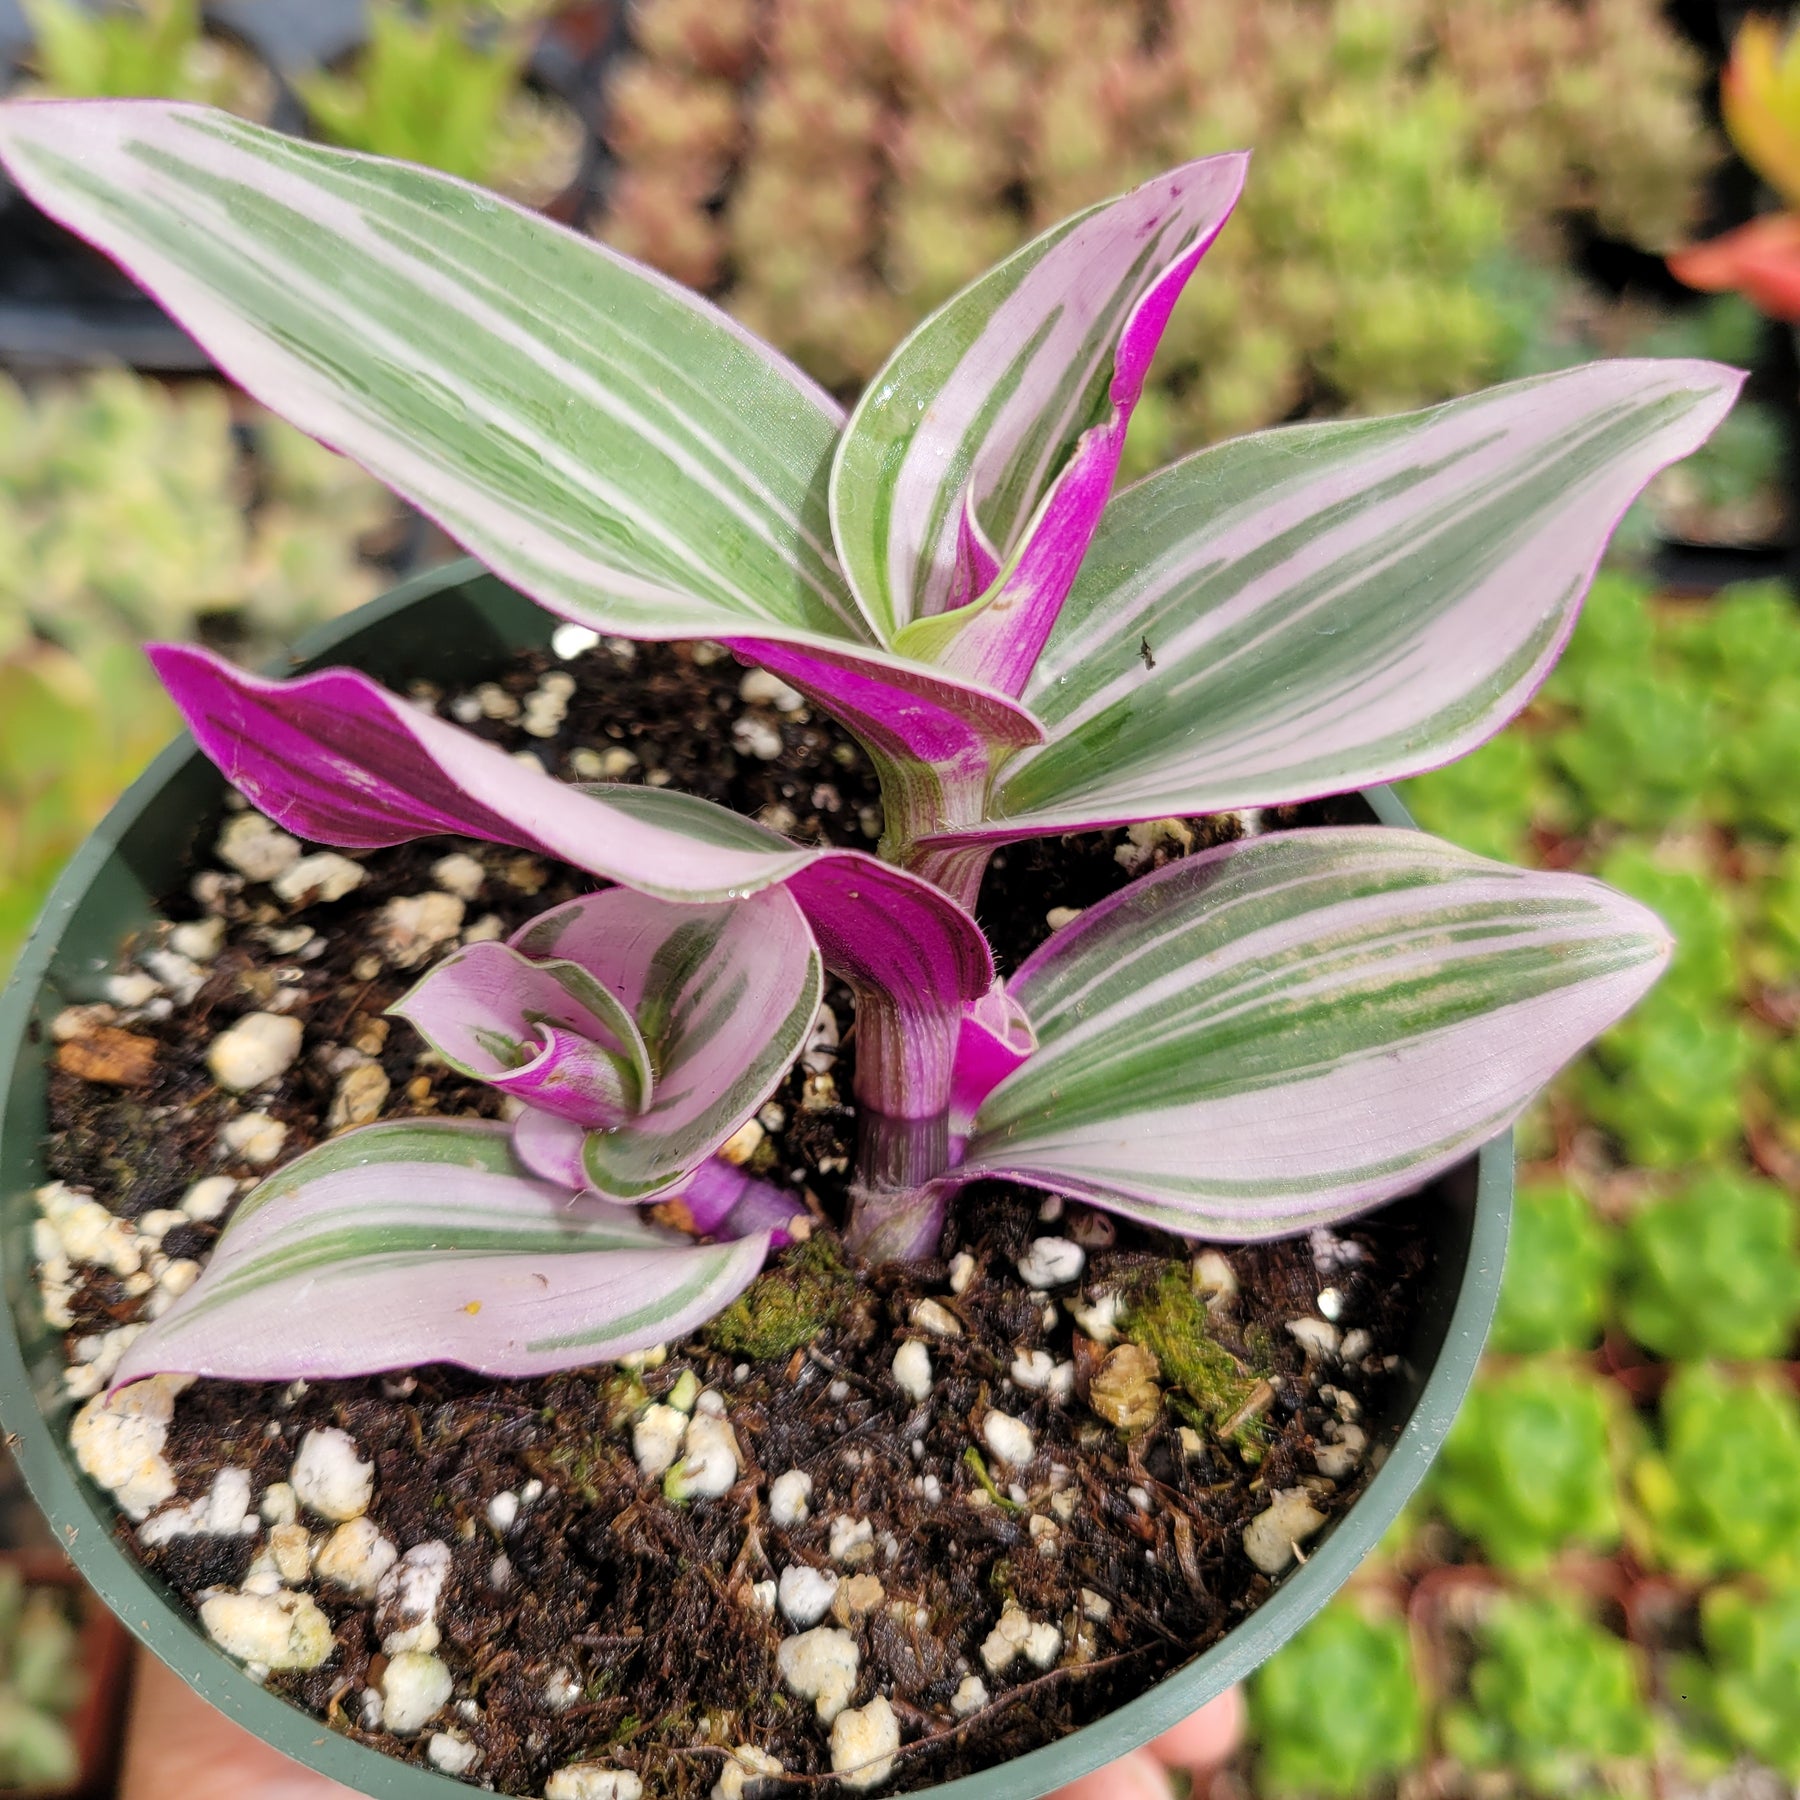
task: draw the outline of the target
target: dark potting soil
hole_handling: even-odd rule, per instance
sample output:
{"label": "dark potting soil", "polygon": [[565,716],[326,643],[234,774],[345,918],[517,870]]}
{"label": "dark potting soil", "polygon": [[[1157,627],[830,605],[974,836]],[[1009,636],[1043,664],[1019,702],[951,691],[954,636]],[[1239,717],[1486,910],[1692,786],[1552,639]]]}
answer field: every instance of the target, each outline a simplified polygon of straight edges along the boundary
{"label": "dark potting soil", "polygon": [[[973,1188],[954,1208],[936,1261],[860,1268],[836,1244],[855,1138],[853,1014],[841,988],[827,996],[842,1034],[834,1067],[794,1070],[763,1114],[750,1166],[807,1194],[819,1223],[718,1320],[650,1365],[504,1382],[439,1365],[382,1377],[270,1386],[200,1380],[179,1399],[166,1450],[183,1501],[206,1495],[219,1469],[248,1470],[255,1495],[284,1480],[309,1430],[340,1427],[376,1469],[371,1519],[401,1551],[438,1539],[453,1555],[438,1622],[455,1695],[427,1732],[395,1738],[366,1710],[385,1663],[370,1601],[317,1580],[309,1589],[336,1631],[330,1661],[268,1682],[342,1731],[398,1757],[435,1760],[439,1734],[478,1751],[466,1779],[510,1794],[540,1794],[550,1773],[576,1761],[636,1772],[651,1795],[701,1796],[719,1781],[730,1746],[755,1745],[797,1776],[830,1775],[830,1732],[777,1671],[777,1646],[797,1631],[758,1589],[799,1563],[839,1576],[833,1613],[859,1653],[853,1707],[887,1696],[904,1740],[888,1789],[900,1792],[978,1770],[1055,1739],[1142,1692],[1244,1619],[1273,1586],[1245,1552],[1245,1526],[1295,1489],[1328,1518],[1353,1500],[1385,1445],[1359,1442],[1358,1419],[1391,1411],[1430,1256],[1418,1201],[1399,1202],[1334,1234],[1223,1250],[1198,1294],[1191,1244],[1002,1183]],[[228,1122],[258,1112],[286,1127],[274,1167],[320,1140],[353,1072],[380,1067],[379,1116],[499,1114],[498,1095],[447,1070],[387,1008],[462,931],[493,935],[593,885],[589,877],[499,845],[440,839],[362,855],[363,884],[331,903],[283,904],[269,886],[209,867],[166,905],[170,921],[224,920],[190,1001],[165,993],[71,1025],[52,1072],[49,1173],[132,1221],[177,1206],[198,1177],[265,1173],[219,1140]],[[420,697],[566,778],[646,780],[697,792],[808,840],[872,848],[881,826],[875,777],[855,743],[784,694],[709,647],[605,643],[568,660],[525,655],[474,693]],[[978,909],[1005,970],[1045,939],[1052,908],[1087,906],[1154,864],[1238,832],[1231,817],[1017,844],[995,857]],[[690,1371],[722,1400],[742,1457],[739,1481],[723,1498],[673,1504],[633,1459],[632,1418]],[[305,1024],[302,1055],[275,1086],[239,1100],[213,1084],[204,1056],[220,1029],[252,1010],[285,1010]],[[241,1582],[264,1537],[177,1535],[146,1549],[123,1519],[119,1534],[184,1599]],[[440,858],[460,850],[480,864],[479,888],[435,948],[398,930],[390,902],[433,892]],[[70,1362],[146,1304],[122,1277],[83,1264],[71,1299]],[[1068,1238],[1086,1251],[1080,1279],[1048,1294],[1028,1288],[1015,1263],[1037,1236]],[[1008,1607],[1057,1634],[995,1670],[995,1628]],[[1029,1428],[1034,1454],[1023,1468],[999,1462],[982,1429],[995,1408]],[[160,1220],[162,1255],[203,1260],[222,1222]],[[812,1482],[805,1521],[777,1523],[769,1484],[794,1469]],[[931,1387],[915,1400],[895,1377],[894,1352],[909,1339],[927,1346]],[[1349,801],[1284,813],[1282,825],[1363,816]]]}

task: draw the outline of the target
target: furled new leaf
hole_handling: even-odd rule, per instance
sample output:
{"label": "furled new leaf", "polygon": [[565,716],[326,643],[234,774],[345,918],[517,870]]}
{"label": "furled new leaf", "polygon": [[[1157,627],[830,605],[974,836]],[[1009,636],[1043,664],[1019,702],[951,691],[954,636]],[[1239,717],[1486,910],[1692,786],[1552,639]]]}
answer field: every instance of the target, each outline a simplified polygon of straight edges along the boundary
{"label": "furled new leaf", "polygon": [[[832,469],[830,512],[847,572],[866,612],[889,640],[1011,694],[1019,692],[1070,585],[1111,487],[1129,419],[1174,301],[1228,216],[1242,186],[1247,157],[1224,154],[1166,172],[1125,195],[1060,222],[925,319],[869,384],[841,439]],[[984,598],[997,579],[997,591],[953,632],[926,631],[922,623]],[[909,626],[924,634],[916,648],[903,635]]]}
{"label": "furled new leaf", "polygon": [[766,1233],[722,1245],[695,1246],[645,1224],[635,1212],[531,1180],[517,1166],[504,1127],[492,1123],[399,1121],[343,1134],[294,1161],[245,1197],[216,1246],[201,1280],[133,1343],[117,1374],[120,1383],[163,1371],[250,1380],[337,1377],[446,1360],[492,1375],[524,1376],[604,1361],[681,1336],[730,1302],[754,1277],[769,1247]]}
{"label": "furled new leaf", "polygon": [[653,1074],[637,1116],[587,1131],[582,1162],[588,1183],[611,1199],[642,1200],[678,1185],[754,1113],[800,1053],[824,990],[820,957],[797,903],[779,887],[724,906],[674,907],[620,887],[568,902],[530,921],[499,954],[548,970],[569,963],[587,973],[623,1007],[639,1036]]}
{"label": "furled new leaf", "polygon": [[1695,449],[1728,409],[1741,377],[1715,364],[1617,360],[1521,381],[1400,418],[1292,426],[1226,443],[1173,465],[1116,496],[1025,695],[1050,740],[1008,766],[986,827],[928,842],[970,842],[1302,799],[1415,774],[1475,747],[1522,707],[1558,656],[1614,522],[1654,471]]}
{"label": "furled new leaf", "polygon": [[1036,1028],[1040,1048],[983,1103],[959,1178],[1008,1175],[1190,1235],[1229,1239],[1278,1235],[1334,1220],[1416,1187],[1507,1126],[1548,1076],[1649,988],[1668,956],[1668,936],[1652,913],[1587,878],[1526,872],[1487,861],[1416,833],[1376,827],[1298,831],[1236,843],[1172,864],[1088,911],[1034,954],[1008,985]]}

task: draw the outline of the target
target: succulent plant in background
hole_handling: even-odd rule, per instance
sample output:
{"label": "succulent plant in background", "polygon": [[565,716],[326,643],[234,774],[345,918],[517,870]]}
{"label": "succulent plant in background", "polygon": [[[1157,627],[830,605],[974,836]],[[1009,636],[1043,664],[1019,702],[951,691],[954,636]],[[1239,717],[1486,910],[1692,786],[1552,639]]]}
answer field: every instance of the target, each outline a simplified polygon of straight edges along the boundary
{"label": "succulent plant in background", "polygon": [[1773,1183],[1722,1169],[1699,1175],[1679,1193],[1647,1202],[1636,1210],[1624,1226],[1620,1289],[1620,1316],[1634,1340],[1662,1358],[1777,1358],[1790,1348],[1800,1314],[1800,1227],[1790,1195]]}
{"label": "succulent plant in background", "polygon": [[266,118],[274,103],[274,84],[265,70],[237,45],[204,33],[198,0],[130,0],[125,4],[91,8],[69,0],[20,0],[33,37],[26,90],[70,98],[149,96],[212,103],[247,117]]}
{"label": "succulent plant in background", "polygon": [[1499,1354],[1530,1355],[1587,1349],[1598,1341],[1607,1310],[1609,1291],[1617,1256],[1613,1232],[1599,1220],[1583,1196],[1566,1182],[1522,1185],[1517,1195],[1503,1287],[1489,1343]]}
{"label": "succulent plant in background", "polygon": [[1433,1490],[1447,1518],[1502,1568],[1524,1570],[1542,1567],[1566,1548],[1604,1554],[1617,1546],[1622,1531],[1614,1466],[1630,1427],[1617,1390],[1577,1369],[1546,1358],[1483,1374],[1474,1385],[1449,1437],[1433,1477]]}
{"label": "succulent plant in background", "polygon": [[421,9],[384,3],[369,8],[367,37],[347,71],[310,71],[294,76],[294,86],[314,126],[327,141],[384,155],[411,159],[490,186],[529,204],[544,204],[568,187],[576,173],[583,137],[581,122],[565,104],[539,97],[521,86],[542,5],[503,5],[491,0],[426,0]]}
{"label": "succulent plant in background", "polygon": [[1647,1759],[1653,1748],[1653,1727],[1635,1654],[1631,1647],[1599,1626],[1572,1600],[1511,1593],[1494,1598],[1475,1629],[1477,1656],[1468,1676],[1469,1700],[1447,1708],[1441,1722],[1444,1746],[1468,1770],[1510,1770],[1528,1792],[1550,1797],[1648,1787],[1646,1770],[1634,1781],[1616,1765]]}
{"label": "succulent plant in background", "polygon": [[1800,1588],[1778,1584],[1772,1592],[1744,1585],[1728,1585],[1708,1591],[1700,1602],[1700,1628],[1706,1656],[1682,1656],[1672,1672],[1671,1686],[1681,1695],[1690,1748],[1700,1748],[1714,1770],[1746,1753],[1791,1782],[1800,1781],[1800,1721],[1792,1700],[1800,1685]]}
{"label": "succulent plant in background", "polygon": [[[1171,163],[1243,143],[1256,146],[1259,178],[1221,255],[1228,278],[1178,309],[1154,386],[1136,416],[1125,467],[1138,474],[1199,442],[1310,410],[1366,412],[1443,397],[1504,373],[1517,325],[1484,278],[1498,255],[1553,256],[1563,216],[1592,216],[1608,234],[1661,250],[1683,232],[1712,152],[1693,99],[1698,65],[1644,0],[1483,0],[1233,6],[1213,0],[1166,7],[1097,0],[1025,0],[1005,8],[932,0],[883,7],[802,0],[720,8],[716,27],[693,0],[644,0],[634,13],[638,56],[615,75],[608,105],[623,174],[602,230],[608,240],[695,284],[722,287],[729,308],[830,386],[848,391],[870,378],[901,331],[1045,225]],[[678,120],[709,150],[708,173],[680,153]]]}
{"label": "succulent plant in background", "polygon": [[77,1747],[65,1719],[80,1700],[86,1684],[78,1657],[79,1639],[68,1612],[72,1589],[28,1585],[16,1567],[0,1563],[0,1789],[57,1790],[73,1782],[80,1771]]}
{"label": "succulent plant in background", "polygon": [[1330,1606],[1258,1670],[1249,1687],[1249,1715],[1258,1750],[1257,1790],[1272,1796],[1321,1796],[1325,1800],[1352,1800],[1416,1762],[1425,1738],[1425,1710],[1412,1670],[1408,1635],[1400,1619],[1368,1617],[1352,1601],[1340,1600]]}
{"label": "succulent plant in background", "polygon": [[255,464],[246,464],[226,396],[206,385],[167,388],[118,370],[24,390],[0,378],[0,676],[7,748],[0,765],[0,963],[8,962],[57,870],[170,730],[176,718],[144,666],[139,646],[144,636],[211,636],[253,662],[269,658],[316,622],[373,597],[379,574],[354,555],[354,543],[391,516],[387,496],[354,467],[277,421],[262,418],[254,425]]}
{"label": "succulent plant in background", "polygon": [[1646,1562],[1690,1578],[1705,1579],[1741,1572],[1776,1580],[1800,1574],[1800,1402],[1772,1370],[1732,1375],[1698,1363],[1677,1370],[1662,1396],[1660,1447],[1640,1459],[1631,1473],[1637,1516],[1633,1524],[1634,1547]]}
{"label": "succulent plant in background", "polygon": [[[709,1153],[779,1075],[821,966],[855,993],[860,1141],[848,1243],[870,1258],[930,1254],[953,1196],[971,1180],[1001,1176],[1200,1238],[1264,1237],[1335,1220],[1426,1182],[1514,1119],[1543,1080],[1651,984],[1668,947],[1652,914],[1586,878],[1522,874],[1418,835],[1371,827],[1273,833],[1187,857],[1087,911],[1001,983],[970,906],[992,851],[1022,838],[1297,800],[1409,773],[1475,746],[1521,706],[1556,658],[1610,527],[1654,471],[1693,448],[1728,409],[1737,378],[1709,363],[1598,363],[1394,420],[1301,427],[1223,445],[1112,495],[1127,424],[1171,307],[1237,200],[1243,158],[1203,158],[1061,223],[948,302],[900,347],[849,420],[795,370],[691,296],[588,242],[430,171],[308,147],[195,108],[144,105],[8,107],[0,147],[29,194],[133,268],[248,389],[394,484],[512,583],[572,623],[629,637],[712,637],[800,689],[864,743],[882,780],[883,856],[805,847],[676,791],[565,786],[347,670],[267,683],[194,649],[163,647],[157,665],[203,745],[253,802],[304,837],[361,848],[449,830],[527,847],[618,884],[635,925],[607,955],[536,936],[432,978],[407,1010],[462,1066],[532,1097],[519,1131],[463,1183],[418,1173],[469,1158],[469,1131],[350,1170],[296,1164],[245,1204],[202,1281],[134,1344],[122,1369],[292,1374],[388,1366],[445,1351],[427,1306],[308,1345],[268,1342],[269,1303],[301,1238],[325,1246],[346,1295],[394,1274],[380,1247],[397,1231],[421,1247],[409,1283],[472,1287],[454,1355],[479,1367],[544,1369],[643,1347],[745,1284],[770,1236],[642,1252],[598,1214],[563,1232],[568,1291],[529,1291],[512,1250],[541,1248],[553,1198],[591,1191],[593,1208],[704,1188]],[[733,920],[755,907],[784,951],[743,949]],[[693,1071],[677,1046],[701,1004],[717,1010]],[[382,1230],[339,1233],[382,1193]]]}

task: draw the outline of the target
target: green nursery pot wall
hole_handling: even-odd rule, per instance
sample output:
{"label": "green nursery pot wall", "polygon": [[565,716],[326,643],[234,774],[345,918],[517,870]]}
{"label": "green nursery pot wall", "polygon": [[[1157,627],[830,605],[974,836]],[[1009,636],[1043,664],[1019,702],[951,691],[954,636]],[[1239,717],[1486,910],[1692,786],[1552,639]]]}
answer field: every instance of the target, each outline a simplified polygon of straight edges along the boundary
{"label": "green nursery pot wall", "polygon": [[[44,1324],[33,1277],[30,1242],[45,1125],[47,1023],[65,1004],[96,998],[124,937],[155,915],[157,897],[178,887],[202,829],[217,816],[222,778],[184,736],[161,754],[76,856],[55,888],[0,1005],[0,1267],[6,1326],[0,1333],[0,1412],[31,1490],[82,1574],[130,1629],[204,1698],[286,1755],[357,1791],[394,1800],[449,1800],[467,1785],[355,1744],[246,1678],[117,1539],[112,1501],[80,1474],[66,1445],[70,1405],[62,1398],[60,1336]],[[1364,1493],[1257,1611],[1211,1649],[1126,1706],[1056,1744],[933,1791],[965,1800],[1032,1800],[1150,1740],[1258,1666],[1313,1615],[1373,1548],[1425,1474],[1464,1396],[1494,1312],[1512,1199],[1511,1142],[1503,1137],[1436,1184],[1442,1201],[1427,1211],[1437,1253],[1408,1357],[1414,1396],[1390,1417],[1368,1419],[1375,1443],[1392,1445]],[[553,620],[466,561],[416,579],[315,635],[302,647],[307,662],[347,662],[397,686],[412,678],[463,684],[483,677],[513,650],[546,643]],[[1411,824],[1396,798],[1384,788],[1366,796],[1382,823]]]}

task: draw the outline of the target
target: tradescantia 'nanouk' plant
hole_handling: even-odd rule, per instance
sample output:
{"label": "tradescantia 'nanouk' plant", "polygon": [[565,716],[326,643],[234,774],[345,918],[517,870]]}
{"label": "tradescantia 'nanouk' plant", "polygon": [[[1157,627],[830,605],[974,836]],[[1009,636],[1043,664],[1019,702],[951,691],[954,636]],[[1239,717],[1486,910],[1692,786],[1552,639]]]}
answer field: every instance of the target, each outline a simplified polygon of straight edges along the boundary
{"label": "tradescantia 'nanouk' plant", "polygon": [[[594,244],[441,174],[308,146],[195,107],[64,103],[0,107],[0,155],[33,198],[137,274],[247,390],[384,478],[510,582],[565,619],[638,638],[712,637],[797,686],[863,741],[882,776],[882,856],[800,846],[736,815],[670,790],[564,785],[346,670],[269,682],[187,648],[154,653],[203,747],[251,800],[302,836],[363,849],[448,831],[541,850],[614,885],[435,968],[399,1007],[448,1060],[525,1103],[515,1126],[377,1125],[300,1157],[243,1202],[200,1283],[136,1341],[120,1373],[336,1374],[445,1357],[509,1374],[593,1361],[656,1343],[727,1303],[797,1208],[712,1155],[794,1059],[829,969],[855,994],[860,1145],[850,1241],[867,1255],[928,1254],[956,1189],[985,1176],[1015,1179],[1195,1237],[1252,1238],[1323,1224],[1415,1187],[1506,1126],[1543,1080],[1646,990],[1668,952],[1654,915],[1590,880],[1512,870],[1410,832],[1354,827],[1250,837],[1169,866],[1082,914],[1003,984],[970,910],[991,851],[1018,838],[1314,797],[1419,771],[1474,747],[1517,711],[1556,659],[1612,525],[1654,471],[1695,448],[1729,408],[1738,377],[1709,363],[1603,362],[1397,419],[1301,426],[1220,445],[1112,494],[1124,433],[1170,307],[1236,200],[1244,158],[1194,162],[1055,227],[953,299],[904,342],[849,418],[792,367],[696,297]],[[306,1344],[267,1341],[270,1310],[295,1282],[331,1297],[331,1322]],[[628,1206],[679,1194],[708,1243],[669,1239]]]}

